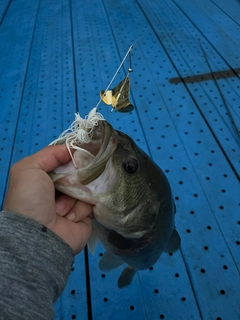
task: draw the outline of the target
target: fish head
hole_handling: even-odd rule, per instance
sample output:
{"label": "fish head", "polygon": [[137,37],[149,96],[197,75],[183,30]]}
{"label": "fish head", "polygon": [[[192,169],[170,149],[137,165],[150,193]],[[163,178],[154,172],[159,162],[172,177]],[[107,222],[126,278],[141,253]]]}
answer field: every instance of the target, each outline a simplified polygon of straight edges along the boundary
{"label": "fish head", "polygon": [[119,131],[113,129],[111,125],[105,121],[99,121],[98,125],[94,128],[92,140],[86,144],[81,144],[79,150],[76,150],[73,155],[77,168],[75,168],[72,162],[61,166],[55,169],[50,175],[55,184],[56,189],[77,199],[93,204],[94,218],[105,227],[116,232],[126,238],[141,238],[155,226],[162,207],[168,198],[171,198],[171,193],[165,176],[160,169],[145,152],[141,150],[129,136]]}
{"label": "fish head", "polygon": [[155,183],[156,178],[156,166],[146,153],[141,150],[129,136],[119,131],[115,130],[114,135],[116,146],[105,170],[112,173],[109,179],[113,182],[110,189],[105,193],[100,193],[98,202],[94,208],[94,215],[97,220],[106,227],[115,231],[126,238],[140,238],[150,230],[153,226],[160,210],[160,201],[158,191],[158,187]]}

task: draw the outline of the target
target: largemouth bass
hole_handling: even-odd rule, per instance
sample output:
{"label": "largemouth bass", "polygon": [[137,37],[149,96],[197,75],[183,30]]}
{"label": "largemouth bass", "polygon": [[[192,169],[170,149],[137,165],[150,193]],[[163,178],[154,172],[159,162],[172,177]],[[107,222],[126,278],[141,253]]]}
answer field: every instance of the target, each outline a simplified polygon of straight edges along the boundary
{"label": "largemouth bass", "polygon": [[[85,144],[81,144],[79,149],[75,151],[73,155],[75,166],[72,161],[55,169],[50,175],[54,182],[56,189],[74,198],[90,203],[94,206],[93,233],[89,242],[89,247],[93,252],[96,238],[100,240],[106,251],[99,261],[99,268],[103,271],[109,271],[125,263],[129,264],[123,271],[118,281],[119,288],[129,285],[136,271],[148,268],[154,264],[163,252],[175,252],[180,246],[180,238],[176,230],[174,221],[175,207],[169,183],[164,173],[148,155],[140,149],[128,135],[116,130],[106,121],[99,121],[98,125],[94,127],[91,141]],[[63,138],[59,143],[65,143]]]}

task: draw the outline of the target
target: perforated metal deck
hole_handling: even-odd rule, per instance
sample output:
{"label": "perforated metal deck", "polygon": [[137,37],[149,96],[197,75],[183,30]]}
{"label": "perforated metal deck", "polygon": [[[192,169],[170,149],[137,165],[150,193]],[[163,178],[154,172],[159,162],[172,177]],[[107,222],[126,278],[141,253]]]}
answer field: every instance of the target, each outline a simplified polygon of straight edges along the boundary
{"label": "perforated metal deck", "polygon": [[[117,281],[121,268],[103,275],[96,266],[103,249],[100,244],[94,257],[84,251],[77,256],[67,285],[62,295],[55,305],[56,319],[106,320],[145,319],[181,319],[240,320],[240,188],[239,184],[240,162],[239,142],[240,118],[240,2],[236,0],[174,0],[170,1],[130,0],[91,0],[87,1],[67,0],[0,0],[0,146],[1,150],[0,193],[2,202],[5,194],[8,174],[11,164],[45,146],[60,134],[73,120],[76,111],[85,116],[97,103],[100,90],[105,89],[130,45],[135,44],[132,52],[131,99],[136,108],[131,114],[110,113],[108,106],[100,105],[100,111],[114,127],[127,133],[153,158],[166,173],[171,185],[177,206],[176,225],[182,239],[181,250],[171,255],[163,254],[154,267],[138,273],[130,287],[117,289]],[[125,64],[116,81],[121,80],[129,66]]]}

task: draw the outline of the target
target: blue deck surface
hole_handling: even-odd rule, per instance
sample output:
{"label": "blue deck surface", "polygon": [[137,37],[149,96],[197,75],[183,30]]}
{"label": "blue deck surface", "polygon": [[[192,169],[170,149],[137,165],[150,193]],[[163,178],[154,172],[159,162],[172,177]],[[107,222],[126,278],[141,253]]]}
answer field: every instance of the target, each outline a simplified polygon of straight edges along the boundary
{"label": "blue deck surface", "polygon": [[[100,243],[94,256],[84,251],[77,256],[66,288],[55,305],[55,319],[113,320],[134,319],[140,320],[171,319],[240,320],[240,187],[239,183],[240,167],[240,47],[240,1],[236,0],[164,0],[160,1],[140,0],[91,0],[87,1],[67,0],[0,0],[0,149],[0,195],[3,202],[10,166],[16,161],[44,147],[59,135],[74,119],[74,113],[78,110],[83,117],[95,106],[99,98],[99,91],[106,88],[130,45],[135,44],[132,52],[131,101],[137,107],[131,114],[110,113],[110,108],[102,104],[99,110],[114,127],[132,136],[139,146],[148,153],[165,172],[170,182],[177,207],[176,225],[182,239],[181,250],[171,255],[164,253],[154,267],[137,273],[130,287],[117,289],[117,280],[122,268],[103,274],[98,268],[99,255],[104,252]],[[126,61],[113,86],[125,76],[128,66]]]}

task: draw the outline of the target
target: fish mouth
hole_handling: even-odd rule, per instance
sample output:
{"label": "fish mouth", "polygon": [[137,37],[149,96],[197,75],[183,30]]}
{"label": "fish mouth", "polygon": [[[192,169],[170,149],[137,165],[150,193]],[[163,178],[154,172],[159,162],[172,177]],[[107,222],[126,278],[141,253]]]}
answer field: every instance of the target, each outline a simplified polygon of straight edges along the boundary
{"label": "fish mouth", "polygon": [[72,154],[74,160],[64,165],[57,167],[54,171],[49,174],[55,184],[56,190],[59,185],[66,185],[66,181],[70,179],[77,172],[77,180],[81,185],[85,185],[91,182],[101,175],[105,168],[106,164],[116,148],[116,143],[114,135],[114,131],[112,127],[109,123],[104,120],[99,120],[97,125],[93,128],[91,141],[88,143],[84,143],[77,146],[77,150],[74,150]]}

